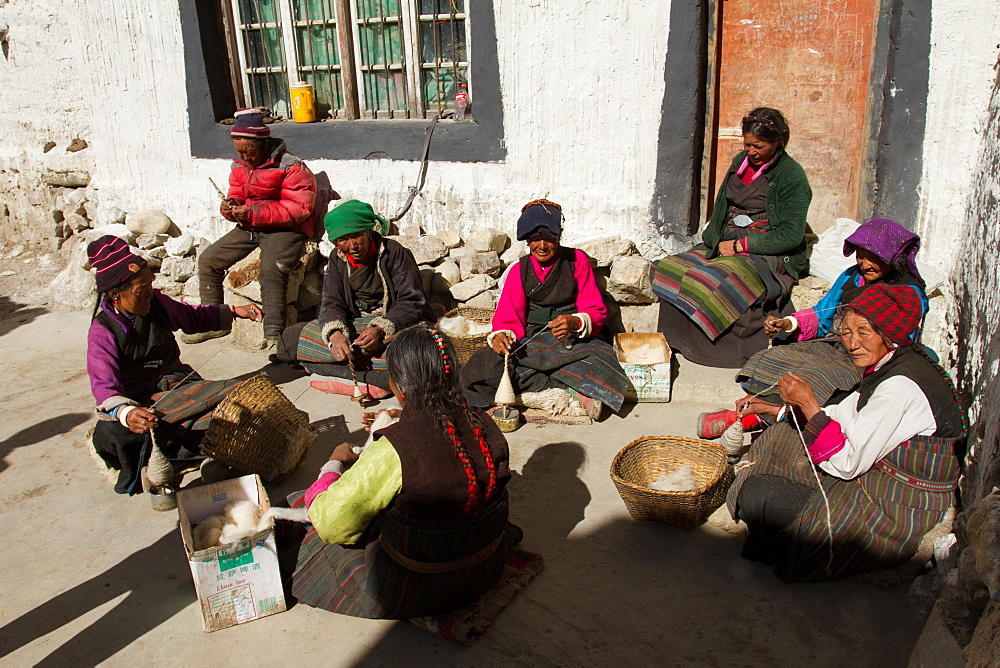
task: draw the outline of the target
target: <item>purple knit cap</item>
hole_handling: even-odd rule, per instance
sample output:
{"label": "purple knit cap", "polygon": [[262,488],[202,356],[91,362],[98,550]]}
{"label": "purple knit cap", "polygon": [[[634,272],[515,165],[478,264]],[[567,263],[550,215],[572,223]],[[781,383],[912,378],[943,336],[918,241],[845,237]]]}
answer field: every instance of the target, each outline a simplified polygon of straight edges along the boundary
{"label": "purple knit cap", "polygon": [[872,253],[889,266],[906,257],[909,270],[915,277],[921,278],[914,259],[920,247],[920,239],[918,235],[908,230],[898,223],[889,219],[879,218],[870,220],[859,226],[857,230],[845,239],[843,253],[847,257],[860,248]]}
{"label": "purple knit cap", "polygon": [[131,247],[124,240],[112,235],[105,235],[89,244],[87,250],[89,263],[96,273],[96,285],[98,292],[105,292],[121,284],[127,280],[147,266],[147,261],[131,252]]}
{"label": "purple knit cap", "polygon": [[234,115],[235,119],[235,123],[230,132],[232,138],[264,138],[270,136],[270,130],[264,122],[262,114],[259,109],[251,108],[236,111]]}

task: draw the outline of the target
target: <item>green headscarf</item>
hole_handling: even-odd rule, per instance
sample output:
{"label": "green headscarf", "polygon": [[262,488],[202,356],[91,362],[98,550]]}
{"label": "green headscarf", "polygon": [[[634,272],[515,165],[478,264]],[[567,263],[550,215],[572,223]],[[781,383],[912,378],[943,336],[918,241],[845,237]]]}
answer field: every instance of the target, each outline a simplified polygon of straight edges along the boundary
{"label": "green headscarf", "polygon": [[324,225],[330,241],[334,242],[343,236],[371,230],[378,228],[379,233],[384,235],[388,229],[388,222],[382,217],[376,214],[370,204],[356,200],[347,200],[328,212],[324,218]]}

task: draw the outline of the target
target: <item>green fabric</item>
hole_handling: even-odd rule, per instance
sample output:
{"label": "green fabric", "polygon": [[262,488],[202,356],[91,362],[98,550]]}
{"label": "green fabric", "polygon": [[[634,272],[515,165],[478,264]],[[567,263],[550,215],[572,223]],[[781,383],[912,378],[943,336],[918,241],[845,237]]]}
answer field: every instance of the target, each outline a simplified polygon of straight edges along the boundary
{"label": "green fabric", "polygon": [[[760,234],[751,234],[749,238],[749,252],[754,254],[780,256],[789,275],[798,279],[805,268],[808,248],[805,238],[807,212],[812,198],[812,193],[806,174],[800,165],[783,150],[763,175],[768,182],[766,199],[769,224],[768,231]],[[712,251],[710,258],[716,256],[718,244],[722,239],[728,208],[725,195],[726,184],[742,163],[747,154],[743,150],[734,159],[730,168],[721,183],[712,215],[702,237],[704,243]]]}
{"label": "green fabric", "polygon": [[370,204],[356,200],[348,200],[328,212],[324,218],[324,225],[330,241],[334,242],[343,236],[371,230],[375,230],[384,236],[388,230],[388,223],[384,218],[376,214]]}
{"label": "green fabric", "polygon": [[309,509],[309,517],[315,529],[326,544],[350,544],[356,542],[374,517],[381,511],[390,505],[402,488],[402,469],[399,457],[388,439],[381,437],[371,443],[352,466],[324,492],[315,498]]}

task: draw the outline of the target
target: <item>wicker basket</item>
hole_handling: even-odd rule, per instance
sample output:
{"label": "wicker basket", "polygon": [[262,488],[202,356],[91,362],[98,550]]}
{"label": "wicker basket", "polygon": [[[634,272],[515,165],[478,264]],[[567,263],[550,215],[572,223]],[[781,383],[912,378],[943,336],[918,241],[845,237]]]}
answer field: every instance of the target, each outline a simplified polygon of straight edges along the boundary
{"label": "wicker basket", "polygon": [[[614,459],[611,468],[611,477],[632,517],[639,521],[650,520],[664,522],[685,530],[692,529],[725,500],[726,493],[733,480],[733,474],[724,449],[713,443],[683,437],[662,436],[639,438],[622,449]],[[648,485],[664,474],[672,473],[685,464],[690,464],[699,486],[698,490],[669,492],[652,489]]]}
{"label": "wicker basket", "polygon": [[[475,352],[486,345],[487,334],[467,335],[447,335],[455,348],[459,366],[464,365]],[[471,321],[481,324],[490,324],[495,313],[495,309],[465,306],[460,306],[445,314],[445,317],[454,317],[460,315]]]}
{"label": "wicker basket", "polygon": [[303,459],[316,434],[310,425],[308,415],[294,406],[266,375],[259,374],[238,385],[215,409],[201,446],[204,453],[231,467],[247,473],[256,473],[269,482],[278,479],[294,470]]}

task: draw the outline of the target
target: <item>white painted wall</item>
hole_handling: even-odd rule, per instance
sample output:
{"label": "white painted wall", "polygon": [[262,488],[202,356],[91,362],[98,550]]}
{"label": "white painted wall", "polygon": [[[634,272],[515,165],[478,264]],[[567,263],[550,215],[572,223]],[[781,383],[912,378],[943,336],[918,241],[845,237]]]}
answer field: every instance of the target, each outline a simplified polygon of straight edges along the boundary
{"label": "white painted wall", "polygon": [[[932,13],[930,67],[922,175],[919,190],[921,201],[916,230],[922,238],[921,260],[947,275],[960,276],[961,264],[972,260],[960,251],[969,229],[964,224],[982,149],[983,137],[998,59],[997,43],[1000,32],[1000,3],[969,3],[962,0],[935,0]],[[943,308],[933,308],[928,320],[927,338],[930,345],[945,354],[956,345],[943,321],[950,308],[954,289],[947,282],[942,289],[944,293]],[[996,252],[996,247],[982,246],[983,253]]]}
{"label": "white painted wall", "polygon": [[[566,238],[571,243],[610,234],[632,238],[649,258],[671,246],[658,238],[649,221],[648,208],[654,184],[657,136],[670,11],[669,2],[645,3],[640,10],[627,0],[504,0],[495,6],[508,157],[503,163],[431,163],[424,192],[404,221],[431,229],[492,225],[511,232],[521,204],[541,195],[562,203],[568,219]],[[207,178],[226,181],[228,160],[201,160],[190,157],[179,10],[175,2],[136,0],[0,0],[0,27],[10,26],[9,59],[0,60],[0,192],[14,216],[32,203],[17,200],[12,189],[17,186],[38,202],[37,177],[47,170],[87,169],[93,173],[91,191],[105,207],[119,206],[127,211],[161,208],[182,228],[213,239],[226,229]],[[1000,34],[1000,3],[968,3],[963,0],[937,0],[933,6],[931,66],[918,231],[924,239],[923,261],[950,275],[963,233],[960,225],[968,199],[997,56],[995,35]],[[315,171],[326,171],[342,197],[369,200],[386,215],[397,212],[417,175],[417,163],[386,161],[316,161],[310,163]],[[72,155],[63,149],[77,136],[89,141],[90,149]],[[52,139],[58,146],[42,154],[42,145]]]}
{"label": "white painted wall", "polygon": [[[649,3],[640,10],[626,0],[602,2],[507,0],[495,3],[508,158],[502,163],[431,163],[424,192],[404,221],[434,229],[491,225],[512,232],[522,203],[543,195],[563,204],[569,224],[565,237],[571,242],[612,234],[630,237],[655,256],[660,244],[647,214],[653,186],[656,144],[669,18],[669,2]],[[14,136],[8,164],[20,163],[29,169],[42,164],[22,147],[40,146],[51,133],[86,132],[91,148],[84,152],[93,164],[92,190],[102,204],[130,211],[149,208],[163,209],[182,228],[214,238],[227,226],[217,213],[217,200],[206,177],[225,183],[229,161],[192,159],[189,149],[184,68],[177,3],[139,0],[90,0],[76,3],[47,0],[15,0],[5,9],[18,8],[10,23],[30,24],[49,14],[61,24],[60,37],[35,35],[37,65],[10,73],[7,90],[25,90],[0,108],[0,134],[6,134],[24,113],[44,117],[64,104],[45,76],[53,63],[44,53],[63,50],[78,67],[61,74],[76,109],[86,108],[79,130],[54,121]],[[417,163],[386,161],[314,161],[309,163],[315,172],[325,170],[341,196],[371,201],[384,214],[396,213],[417,175]],[[69,34],[79,49],[72,51]]]}

